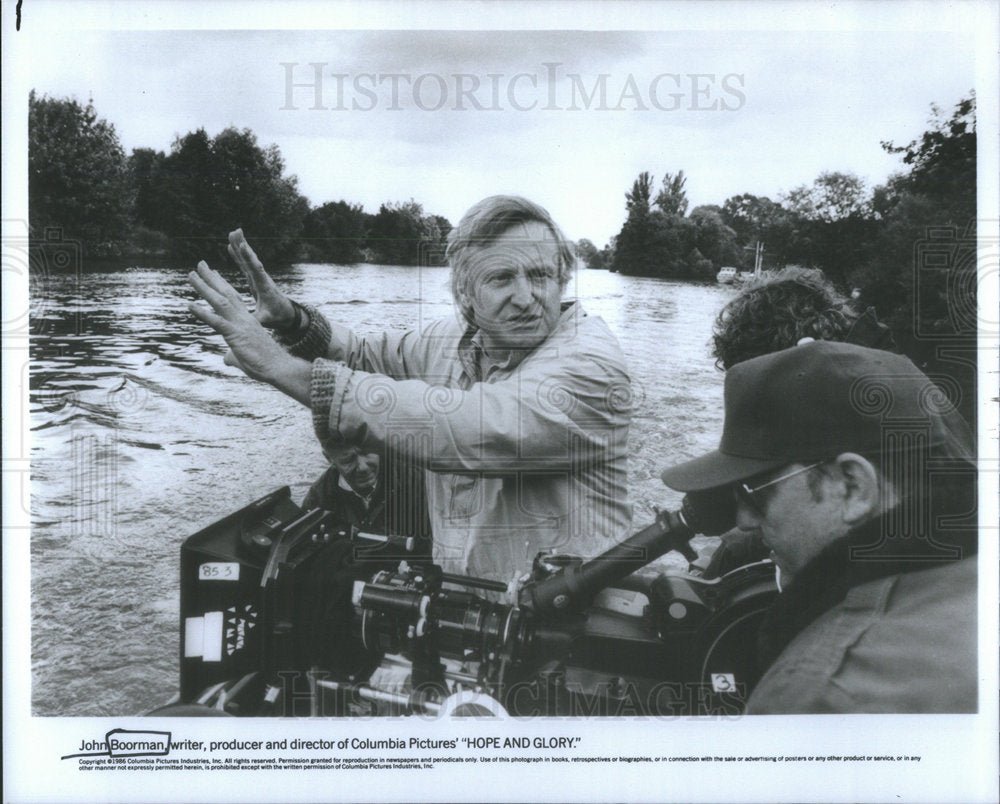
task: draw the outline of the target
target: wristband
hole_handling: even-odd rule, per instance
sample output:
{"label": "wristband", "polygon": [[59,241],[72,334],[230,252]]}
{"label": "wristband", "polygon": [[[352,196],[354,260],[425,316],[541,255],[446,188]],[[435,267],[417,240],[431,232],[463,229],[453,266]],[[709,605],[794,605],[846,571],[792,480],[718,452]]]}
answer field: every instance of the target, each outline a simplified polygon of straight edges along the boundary
{"label": "wristband", "polygon": [[273,338],[291,354],[311,362],[317,358],[326,356],[331,342],[332,333],[328,321],[316,308],[294,302],[297,311],[299,326],[297,330],[288,329],[272,330]]}
{"label": "wristband", "polygon": [[292,323],[286,326],[271,327],[277,332],[284,334],[290,334],[297,333],[301,328],[303,320],[303,307],[297,302],[290,299],[294,312],[294,317]]}

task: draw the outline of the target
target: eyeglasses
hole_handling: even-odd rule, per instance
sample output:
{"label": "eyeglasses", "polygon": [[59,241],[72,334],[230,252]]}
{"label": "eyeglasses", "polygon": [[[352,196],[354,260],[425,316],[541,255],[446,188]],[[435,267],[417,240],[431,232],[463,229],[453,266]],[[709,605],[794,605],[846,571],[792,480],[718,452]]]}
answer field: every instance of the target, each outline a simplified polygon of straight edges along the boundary
{"label": "eyeglasses", "polygon": [[823,464],[826,460],[821,460],[805,466],[753,487],[746,482],[734,484],[734,490],[737,502],[742,501],[758,513],[763,515],[767,500],[765,495],[761,495],[762,491],[786,480],[809,471]]}

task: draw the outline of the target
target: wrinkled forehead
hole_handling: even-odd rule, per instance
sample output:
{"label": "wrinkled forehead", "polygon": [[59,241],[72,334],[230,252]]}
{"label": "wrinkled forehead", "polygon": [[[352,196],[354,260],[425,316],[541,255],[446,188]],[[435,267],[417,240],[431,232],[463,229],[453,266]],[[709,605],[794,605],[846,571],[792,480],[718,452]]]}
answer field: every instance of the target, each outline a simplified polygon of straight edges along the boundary
{"label": "wrinkled forehead", "polygon": [[465,254],[465,270],[473,281],[487,273],[495,270],[559,269],[560,249],[555,236],[547,226],[538,222],[517,223],[490,242],[472,244]]}

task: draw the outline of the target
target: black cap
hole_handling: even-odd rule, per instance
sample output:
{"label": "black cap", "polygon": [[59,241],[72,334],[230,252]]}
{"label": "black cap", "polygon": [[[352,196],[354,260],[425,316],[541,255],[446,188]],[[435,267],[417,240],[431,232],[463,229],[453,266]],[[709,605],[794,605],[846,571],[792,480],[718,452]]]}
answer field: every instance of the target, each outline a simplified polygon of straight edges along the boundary
{"label": "black cap", "polygon": [[887,435],[907,430],[927,446],[953,439],[963,457],[972,457],[969,429],[940,389],[905,356],[849,344],[823,341],[812,342],[742,362],[729,369],[725,379],[725,422],[719,449],[695,459],[664,470],[661,476],[667,486],[682,491],[696,491],[729,484],[790,463],[833,457],[844,452],[877,453],[883,449]]}

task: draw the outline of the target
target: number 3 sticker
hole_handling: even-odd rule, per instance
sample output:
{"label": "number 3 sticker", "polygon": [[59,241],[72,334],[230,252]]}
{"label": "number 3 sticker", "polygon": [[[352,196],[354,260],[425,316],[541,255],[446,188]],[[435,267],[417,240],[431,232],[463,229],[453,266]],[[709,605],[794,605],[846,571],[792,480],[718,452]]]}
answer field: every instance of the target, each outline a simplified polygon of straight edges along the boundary
{"label": "number 3 sticker", "polygon": [[729,673],[711,673],[713,691],[718,693],[725,692],[734,691],[736,687],[735,676]]}
{"label": "number 3 sticker", "polygon": [[240,564],[236,562],[210,562],[199,565],[199,581],[238,581]]}

